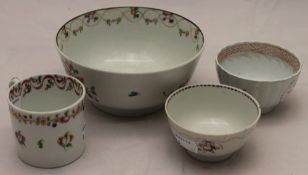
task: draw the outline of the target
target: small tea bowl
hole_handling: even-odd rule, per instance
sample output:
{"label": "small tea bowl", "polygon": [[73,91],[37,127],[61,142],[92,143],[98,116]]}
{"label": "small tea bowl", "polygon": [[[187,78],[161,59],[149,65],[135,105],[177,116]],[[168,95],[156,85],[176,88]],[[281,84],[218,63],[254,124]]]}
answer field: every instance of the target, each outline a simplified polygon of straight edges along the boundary
{"label": "small tea bowl", "polygon": [[287,50],[282,48],[281,47],[266,43],[254,42],[243,42],[228,46],[221,50],[216,60],[216,68],[220,83],[236,87],[248,92],[258,100],[263,114],[272,111],[293,89],[298,79],[301,69],[301,64],[298,58],[293,54]]}
{"label": "small tea bowl", "polygon": [[84,106],[85,88],[81,82],[77,79],[69,76],[52,74],[45,74],[31,77],[20,81],[16,78],[12,79],[9,90],[8,99],[9,109],[11,116],[12,126],[17,146],[18,157],[24,162],[32,166],[43,168],[51,168],[60,167],[70,163],[79,158],[85,150],[85,131]]}
{"label": "small tea bowl", "polygon": [[248,138],[249,135],[259,120],[261,112],[258,102],[249,94],[237,88],[225,85],[220,85],[202,84],[188,86],[178,89],[169,96],[165,104],[165,109],[172,132],[178,143],[187,150],[190,155],[199,160],[206,161],[218,161],[226,159],[243,146]]}
{"label": "small tea bowl", "polygon": [[82,14],[72,19],[63,25],[59,30],[56,37],[56,45],[65,69],[68,74],[78,78],[83,82],[86,88],[88,98],[95,106],[104,111],[115,115],[124,116],[129,116],[144,115],[155,111],[162,108],[166,99],[171,92],[185,85],[189,80],[198,62],[200,56],[205,47],[203,34],[198,26],[191,21],[180,15],[163,10],[144,7],[116,7],[96,10]]}

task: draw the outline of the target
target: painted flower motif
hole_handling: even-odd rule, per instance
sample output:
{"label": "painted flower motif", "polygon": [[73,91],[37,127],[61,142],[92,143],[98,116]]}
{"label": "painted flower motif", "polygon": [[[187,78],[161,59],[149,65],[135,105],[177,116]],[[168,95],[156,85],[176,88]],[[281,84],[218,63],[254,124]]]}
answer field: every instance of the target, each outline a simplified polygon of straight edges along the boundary
{"label": "painted flower motif", "polygon": [[[75,68],[74,68],[73,64],[65,60],[63,60],[63,62],[65,69],[66,73],[77,78],[78,79],[83,83],[84,83],[84,78],[80,76],[79,75],[79,71]],[[99,98],[98,100],[96,90],[94,86],[89,87],[91,88],[86,87],[86,92],[89,97],[97,102],[99,102]]]}
{"label": "painted flower motif", "polygon": [[31,115],[22,115],[18,112],[13,109],[14,108],[9,108],[10,110],[11,115],[14,117],[21,123],[40,126],[46,126],[55,128],[58,124],[62,124],[67,123],[72,119],[76,118],[81,111],[84,111],[84,102],[81,102],[77,107],[71,110],[66,111],[62,114],[57,114],[53,116],[38,116],[34,117]]}
{"label": "painted flower motif", "polygon": [[175,19],[172,13],[168,12],[163,12],[162,15],[162,19],[163,21],[167,21],[168,23],[173,24],[175,21]]}
{"label": "painted flower motif", "polygon": [[197,144],[198,151],[203,152],[207,152],[214,153],[218,150],[224,149],[222,148],[224,147],[220,144],[216,143],[212,141],[204,140],[203,140]]}
{"label": "painted flower motif", "polygon": [[[82,32],[85,26],[89,27],[94,26],[99,23],[102,19],[108,26],[112,26],[112,24],[119,24],[123,19],[127,19],[128,21],[133,22],[139,21],[139,19],[144,19],[145,23],[148,25],[152,23],[156,25],[159,21],[163,24],[168,27],[177,27],[179,30],[180,36],[190,36],[194,42],[200,40],[199,34],[200,32],[197,28],[190,31],[185,31],[177,25],[177,20],[176,15],[170,12],[162,11],[148,10],[138,7],[130,7],[127,12],[129,16],[126,16],[126,12],[119,15],[112,18],[104,19],[100,16],[98,12],[102,11],[106,12],[110,10],[107,9],[103,10],[99,10],[86,13],[83,17],[81,26],[77,27],[77,29],[72,28],[71,24],[75,22],[81,18],[77,18],[71,21],[66,25],[61,28],[61,32],[58,37],[60,42],[59,47],[63,49],[63,41],[69,38],[69,37],[72,32],[73,36],[78,36],[78,32]],[[149,18],[145,15],[148,11],[155,12],[157,16]],[[197,52],[200,48],[200,43],[196,43],[196,48]]]}
{"label": "painted flower motif", "polygon": [[186,31],[180,28],[179,29],[179,35],[182,36],[188,37],[189,35],[189,31]]}
{"label": "painted flower motif", "polygon": [[22,95],[22,97],[23,97],[30,93],[34,89],[39,90],[43,88],[44,90],[48,90],[54,86],[61,90],[64,90],[67,85],[71,85],[74,90],[76,94],[76,95],[80,96],[81,94],[82,89],[80,85],[74,80],[70,78],[65,78],[55,75],[47,75],[45,76],[31,77],[31,78],[24,80],[21,84],[21,93],[17,95],[19,96]]}
{"label": "painted flower motif", "polygon": [[31,91],[31,86],[30,82],[26,82],[24,85],[23,92],[23,96],[22,94],[23,97]]}
{"label": "painted flower motif", "polygon": [[85,16],[86,21],[88,24],[92,22],[91,21],[95,22],[100,18],[96,15],[96,11],[92,11],[94,12],[90,12],[86,14],[85,14],[84,18]]}
{"label": "painted flower motif", "polygon": [[18,131],[16,131],[15,134],[17,140],[20,145],[25,146],[27,146],[25,144],[26,138],[22,135],[20,130]]}
{"label": "painted flower motif", "polygon": [[194,39],[198,39],[198,36],[200,32],[197,28],[194,33]]}
{"label": "painted flower motif", "polygon": [[130,12],[134,19],[135,18],[139,18],[141,16],[141,12],[140,12],[138,7],[132,7],[130,11]]}
{"label": "painted flower motif", "polygon": [[73,84],[70,82],[69,81],[67,88],[66,86],[66,91],[71,91],[73,88]]}
{"label": "painted flower motif", "polygon": [[67,150],[68,148],[73,146],[72,144],[73,138],[74,140],[74,136],[72,133],[71,135],[69,131],[67,131],[64,135],[64,136],[59,137],[57,141],[58,145],[64,148],[64,150]]}
{"label": "painted flower motif", "polygon": [[71,116],[67,114],[70,112],[68,111],[67,110],[64,114],[64,116],[60,117],[59,120],[60,123],[66,123],[70,120]]}
{"label": "painted flower motif", "polygon": [[158,19],[156,18],[152,19],[146,18],[144,19],[146,24],[149,25],[147,24],[154,23],[156,25],[158,23]]}
{"label": "painted flower motif", "polygon": [[16,85],[18,86],[13,86],[12,90],[9,92],[9,96],[10,102],[11,100],[14,105],[18,100],[19,102],[19,97],[21,96],[22,90],[22,85],[20,84]]}
{"label": "painted flower motif", "polygon": [[52,79],[48,79],[47,82],[46,87],[45,85],[45,90],[47,90],[51,88],[53,85],[54,87],[54,83]]}
{"label": "painted flower motif", "polygon": [[74,68],[73,64],[69,62],[64,60],[65,61],[63,61],[66,73],[72,76],[78,75],[78,73],[79,73],[77,69]]}
{"label": "painted flower motif", "polygon": [[122,21],[122,17],[117,17],[119,18],[112,19],[108,19],[107,18],[106,23],[108,26],[112,26],[110,25],[114,23],[117,24],[118,24]]}
{"label": "painted flower motif", "polygon": [[69,36],[68,30],[67,30],[65,26],[62,28],[62,32],[65,38],[68,38]]}
{"label": "painted flower motif", "polygon": [[83,26],[79,26],[77,29],[73,29],[73,33],[76,37],[77,35],[77,34],[82,32],[83,30]]}
{"label": "painted flower motif", "polygon": [[97,102],[99,102],[99,99],[97,97],[96,91],[94,86],[89,87],[91,88],[86,88],[86,92],[88,96],[92,99],[93,99]]}

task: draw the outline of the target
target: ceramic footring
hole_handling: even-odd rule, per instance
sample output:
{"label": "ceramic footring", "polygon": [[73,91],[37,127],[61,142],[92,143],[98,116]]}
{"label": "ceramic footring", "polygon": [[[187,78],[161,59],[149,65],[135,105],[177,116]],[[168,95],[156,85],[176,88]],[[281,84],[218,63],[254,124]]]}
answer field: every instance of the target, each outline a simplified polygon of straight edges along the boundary
{"label": "ceramic footring", "polygon": [[201,161],[210,162],[215,162],[222,161],[232,156],[232,153],[220,156],[210,156],[197,154],[193,152],[186,150],[188,154],[195,158],[196,159]]}
{"label": "ceramic footring", "polygon": [[134,116],[139,117],[137,116],[147,115],[155,112],[162,109],[163,105],[159,105],[152,107],[141,109],[122,109],[109,107],[100,105],[97,103],[92,102],[93,105],[100,110],[102,110],[104,112],[117,116],[123,116],[123,117],[127,116],[129,117]]}
{"label": "ceramic footring", "polygon": [[22,158],[22,156],[18,155],[18,158],[23,162],[26,164],[36,168],[45,168],[43,169],[58,168],[63,167],[72,163],[76,161],[82,156],[85,151],[85,145],[81,153],[80,151],[80,154],[78,154],[74,157],[71,158],[71,160],[69,160],[65,163],[61,162],[52,164],[51,166],[51,164],[47,164],[43,162],[39,163],[35,161],[33,162],[29,160],[31,159],[27,160]]}
{"label": "ceramic footring", "polygon": [[263,108],[262,107],[261,113],[264,114],[268,113],[272,111],[276,108],[276,105],[274,106]]}

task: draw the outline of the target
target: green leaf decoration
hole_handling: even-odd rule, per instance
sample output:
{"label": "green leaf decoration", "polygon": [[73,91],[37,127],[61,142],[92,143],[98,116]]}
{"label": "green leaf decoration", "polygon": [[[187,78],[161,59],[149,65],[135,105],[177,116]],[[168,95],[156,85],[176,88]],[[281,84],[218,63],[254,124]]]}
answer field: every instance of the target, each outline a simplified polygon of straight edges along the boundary
{"label": "green leaf decoration", "polygon": [[69,82],[67,87],[66,90],[69,91],[73,89],[73,86],[71,82]]}
{"label": "green leaf decoration", "polygon": [[67,140],[69,133],[70,132],[66,132],[64,135],[64,139],[65,137]]}
{"label": "green leaf decoration", "polygon": [[145,22],[148,26],[149,22],[149,19],[145,19]]}
{"label": "green leaf decoration", "polygon": [[37,117],[35,122],[37,126],[38,125],[40,124],[40,117]]}
{"label": "green leaf decoration", "polygon": [[196,51],[198,51],[200,49],[198,44],[196,47]]}
{"label": "green leaf decoration", "polygon": [[140,95],[140,93],[135,91],[133,91],[129,93],[128,96],[130,97],[134,97]]}
{"label": "green leaf decoration", "polygon": [[49,83],[47,84],[51,84],[49,85],[53,84],[52,80],[50,78],[47,82]]}
{"label": "green leaf decoration", "polygon": [[44,140],[42,139],[40,139],[37,144],[40,149],[43,149],[44,145]]}
{"label": "green leaf decoration", "polygon": [[117,18],[117,24],[119,24],[120,23],[122,19],[121,18]]}

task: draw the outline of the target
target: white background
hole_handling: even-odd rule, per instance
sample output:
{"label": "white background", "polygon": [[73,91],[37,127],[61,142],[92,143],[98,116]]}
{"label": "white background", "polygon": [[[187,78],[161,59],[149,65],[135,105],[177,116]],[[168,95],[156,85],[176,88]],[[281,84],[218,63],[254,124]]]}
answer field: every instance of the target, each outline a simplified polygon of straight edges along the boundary
{"label": "white background", "polygon": [[[114,174],[129,175],[161,175],[202,174],[215,175],[219,174],[238,175],[242,174],[249,175],[271,174],[284,175],[307,174],[308,170],[308,138],[308,109],[307,105],[308,93],[308,81],[305,67],[308,57],[308,1],[301,0],[216,0],[208,1],[176,0],[172,1],[160,0],[155,1],[143,0],[105,0],[75,0],[0,0],[0,7],[0,103],[0,112],[1,116],[0,129],[0,174],[26,174],[37,175],[48,174],[101,175]],[[126,5],[136,5],[160,8],[181,14],[195,22],[205,31],[206,49],[189,84],[202,83],[218,83],[215,68],[214,59],[221,48],[233,43],[243,41],[257,41],[268,42],[279,45],[290,50],[300,58],[304,66],[298,82],[294,90],[286,100],[274,112],[262,117],[254,133],[246,145],[231,158],[223,162],[215,164],[199,162],[187,155],[185,151],[178,146],[169,129],[164,111],[135,119],[128,119],[109,116],[87,104],[86,115],[88,124],[87,133],[87,149],[84,155],[74,163],[62,168],[45,170],[31,167],[21,162],[16,156],[14,135],[11,129],[8,107],[6,100],[7,96],[8,83],[11,77],[17,76],[22,79],[32,75],[46,73],[65,73],[55,48],[55,36],[58,29],[64,22],[81,13],[100,8]]]}

